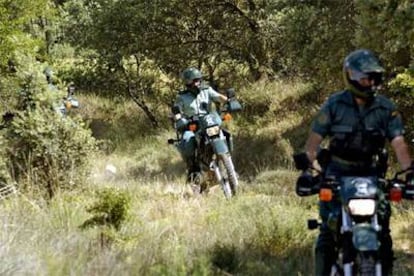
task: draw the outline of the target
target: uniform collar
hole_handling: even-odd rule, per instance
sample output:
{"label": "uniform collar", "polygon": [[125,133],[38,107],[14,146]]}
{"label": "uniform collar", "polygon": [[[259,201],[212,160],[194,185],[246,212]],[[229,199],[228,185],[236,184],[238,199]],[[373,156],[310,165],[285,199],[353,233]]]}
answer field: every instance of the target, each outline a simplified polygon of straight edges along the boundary
{"label": "uniform collar", "polygon": [[[349,91],[347,90],[346,89],[340,98],[340,101],[346,104],[354,106],[356,105],[353,94]],[[367,105],[366,107],[367,111],[369,109],[373,109],[382,106],[380,99],[376,96],[374,96],[374,98],[371,104]]]}

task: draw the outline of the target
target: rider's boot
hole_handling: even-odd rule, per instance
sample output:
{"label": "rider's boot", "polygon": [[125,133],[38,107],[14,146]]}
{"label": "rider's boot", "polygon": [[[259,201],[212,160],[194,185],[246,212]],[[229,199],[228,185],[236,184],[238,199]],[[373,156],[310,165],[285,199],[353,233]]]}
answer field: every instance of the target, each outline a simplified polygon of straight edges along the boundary
{"label": "rider's boot", "polygon": [[381,245],[379,250],[380,254],[380,258],[382,262],[382,274],[383,276],[387,276],[392,275],[393,264],[394,258],[394,254],[392,248],[392,241],[391,237],[389,233],[383,233],[380,238]]}
{"label": "rider's boot", "polygon": [[394,259],[393,244],[390,232],[390,222],[391,210],[390,203],[385,200],[381,200],[378,208],[379,218],[379,222],[382,227],[379,237],[380,243],[379,253],[382,266],[382,275],[385,276],[392,275],[393,263]]}
{"label": "rider's boot", "polygon": [[201,187],[202,178],[201,175],[200,168],[194,157],[193,157],[186,160],[187,170],[187,183],[191,184],[194,193],[198,193],[198,194],[202,192]]}
{"label": "rider's boot", "polygon": [[316,245],[315,250],[315,276],[321,276],[330,275],[332,267],[335,262],[336,256],[334,245],[334,240],[331,233],[321,230],[321,234],[320,232]]}

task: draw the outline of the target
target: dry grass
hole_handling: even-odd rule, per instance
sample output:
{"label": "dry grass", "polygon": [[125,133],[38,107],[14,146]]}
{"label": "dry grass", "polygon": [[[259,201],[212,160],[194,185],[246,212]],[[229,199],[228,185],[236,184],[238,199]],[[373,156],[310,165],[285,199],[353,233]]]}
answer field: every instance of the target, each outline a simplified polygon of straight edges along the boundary
{"label": "dry grass", "polygon": [[[59,194],[49,203],[16,195],[0,202],[1,225],[0,238],[1,275],[235,275],[310,275],[313,270],[312,249],[317,232],[306,230],[306,219],[317,217],[317,201],[316,197],[300,198],[294,194],[294,184],[298,173],[291,169],[291,153],[297,149],[303,138],[296,135],[303,133],[304,125],[296,126],[306,121],[298,111],[286,111],[286,116],[270,119],[275,114],[279,114],[284,106],[274,102],[270,111],[259,118],[260,124],[243,117],[236,119],[234,127],[236,154],[236,167],[241,173],[241,191],[237,197],[229,201],[225,199],[219,187],[214,187],[208,195],[195,196],[184,182],[184,168],[177,151],[166,143],[166,139],[173,135],[172,129],[146,135],[138,134],[131,139],[133,131],[145,131],[145,124],[124,125],[129,135],[120,132],[122,124],[110,121],[109,133],[103,132],[101,138],[116,137],[112,150],[93,157],[94,168],[87,183],[79,190]],[[128,218],[118,231],[100,226],[83,230],[78,227],[91,216],[86,210],[96,199],[94,192],[109,187],[131,195],[131,206]],[[414,239],[414,217],[411,205],[395,207],[392,225],[396,255],[396,275],[409,275],[414,273],[413,261]],[[103,122],[115,118],[126,119],[119,113],[124,112],[140,118],[139,112],[124,103],[111,109],[115,113],[108,118],[107,110],[99,110],[98,106],[107,106],[111,104],[95,97],[82,97],[83,113],[99,117]],[[277,83],[260,88],[251,95],[246,91],[240,92],[243,99],[249,101],[265,90],[268,101],[275,101],[274,96],[282,93],[276,102],[287,101],[299,87]],[[114,166],[117,170],[109,169],[108,165]]]}

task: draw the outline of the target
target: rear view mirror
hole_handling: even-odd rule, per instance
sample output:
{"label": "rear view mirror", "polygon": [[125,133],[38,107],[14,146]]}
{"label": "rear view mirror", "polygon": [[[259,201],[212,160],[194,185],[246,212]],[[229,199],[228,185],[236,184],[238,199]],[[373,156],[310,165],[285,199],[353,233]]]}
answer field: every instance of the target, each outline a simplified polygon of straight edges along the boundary
{"label": "rear view mirror", "polygon": [[179,106],[175,105],[173,106],[172,106],[171,110],[174,115],[182,113],[181,112]]}
{"label": "rear view mirror", "polygon": [[293,157],[296,169],[301,170],[307,170],[310,166],[310,162],[305,152],[293,155]]}
{"label": "rear view mirror", "polygon": [[235,97],[235,89],[233,88],[229,88],[226,90],[226,94],[227,98],[231,98]]}
{"label": "rear view mirror", "polygon": [[241,106],[240,102],[235,99],[230,100],[227,104],[228,106],[228,111],[231,112],[235,112],[240,111],[242,110],[242,106]]}

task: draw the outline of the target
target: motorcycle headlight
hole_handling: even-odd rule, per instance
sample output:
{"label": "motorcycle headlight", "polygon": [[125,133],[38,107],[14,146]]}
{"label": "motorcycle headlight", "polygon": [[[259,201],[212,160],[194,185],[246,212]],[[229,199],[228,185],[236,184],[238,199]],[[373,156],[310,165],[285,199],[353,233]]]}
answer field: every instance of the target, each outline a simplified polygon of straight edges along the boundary
{"label": "motorcycle headlight", "polygon": [[220,127],[218,126],[214,126],[212,127],[206,128],[206,132],[208,136],[215,136],[219,134],[220,132]]}
{"label": "motorcycle headlight", "polygon": [[350,212],[350,214],[358,216],[370,216],[374,214],[376,205],[375,200],[371,199],[351,199],[348,204],[348,208]]}

